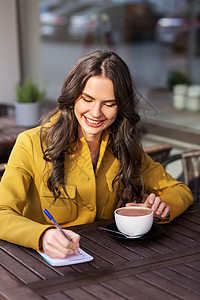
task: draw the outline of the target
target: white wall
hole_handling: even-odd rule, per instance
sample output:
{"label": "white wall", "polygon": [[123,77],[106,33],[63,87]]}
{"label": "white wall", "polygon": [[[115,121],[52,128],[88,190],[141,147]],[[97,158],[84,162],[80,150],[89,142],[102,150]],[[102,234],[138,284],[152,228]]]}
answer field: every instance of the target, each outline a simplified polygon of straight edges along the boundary
{"label": "white wall", "polygon": [[16,9],[15,0],[0,0],[0,103],[11,103],[15,102],[15,87],[16,83],[20,80],[20,75],[19,56],[18,49],[17,28],[17,24]]}
{"label": "white wall", "polygon": [[40,82],[41,71],[40,68],[40,59],[41,55],[40,50],[40,38],[39,25],[38,0],[18,0],[19,6],[20,28],[21,42],[21,46],[22,64],[21,69],[22,81],[26,80],[27,76],[31,77],[35,81]]}
{"label": "white wall", "polygon": [[[41,72],[40,67],[40,44],[39,23],[38,4],[38,0],[0,0],[0,103],[13,104],[16,102],[15,90],[16,84],[22,80],[23,82],[29,75],[34,81],[40,82],[40,76]],[[20,38],[19,40],[18,25],[18,18],[20,25]],[[19,6],[19,17],[18,15],[17,2]]]}

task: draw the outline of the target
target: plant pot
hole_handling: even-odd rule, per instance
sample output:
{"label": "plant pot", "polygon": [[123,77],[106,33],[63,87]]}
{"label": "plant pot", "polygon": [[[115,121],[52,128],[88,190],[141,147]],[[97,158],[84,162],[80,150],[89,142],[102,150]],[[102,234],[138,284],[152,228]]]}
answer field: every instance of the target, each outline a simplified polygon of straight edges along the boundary
{"label": "plant pot", "polygon": [[198,112],[200,111],[200,85],[192,85],[188,88],[187,97],[187,103],[186,107],[189,111]]}
{"label": "plant pot", "polygon": [[18,126],[27,127],[33,127],[38,125],[39,124],[40,114],[40,104],[39,102],[29,103],[23,103],[17,102],[15,106],[16,120],[16,122]]}
{"label": "plant pot", "polygon": [[177,109],[181,110],[185,108],[185,104],[187,91],[188,86],[185,84],[177,84],[179,85],[174,85],[173,90],[173,106],[176,110]]}

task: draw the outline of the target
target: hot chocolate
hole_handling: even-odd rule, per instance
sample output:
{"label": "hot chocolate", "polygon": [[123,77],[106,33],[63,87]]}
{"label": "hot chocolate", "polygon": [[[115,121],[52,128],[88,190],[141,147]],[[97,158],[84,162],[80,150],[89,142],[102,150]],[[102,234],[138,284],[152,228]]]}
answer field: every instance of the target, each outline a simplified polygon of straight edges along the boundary
{"label": "hot chocolate", "polygon": [[142,216],[146,215],[151,214],[151,210],[150,210],[147,208],[124,208],[120,210],[117,210],[116,212],[117,214],[125,216],[134,216],[132,217],[138,216]]}

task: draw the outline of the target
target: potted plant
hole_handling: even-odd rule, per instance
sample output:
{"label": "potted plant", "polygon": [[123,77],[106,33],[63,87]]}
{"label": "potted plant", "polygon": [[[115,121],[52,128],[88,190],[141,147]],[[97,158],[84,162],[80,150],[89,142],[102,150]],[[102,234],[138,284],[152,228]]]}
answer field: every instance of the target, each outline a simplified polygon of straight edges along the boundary
{"label": "potted plant", "polygon": [[191,84],[191,80],[189,76],[186,71],[180,70],[173,70],[169,72],[167,80],[168,88],[169,86],[170,91],[172,91],[174,86],[180,84],[184,84],[189,85]]}
{"label": "potted plant", "polygon": [[16,119],[17,125],[25,127],[30,127],[38,125],[38,124],[40,117],[40,110],[41,102],[44,100],[46,92],[45,89],[40,89],[38,84],[32,82],[30,78],[29,78],[22,84],[17,84],[16,89],[16,95],[17,99],[16,108]]}

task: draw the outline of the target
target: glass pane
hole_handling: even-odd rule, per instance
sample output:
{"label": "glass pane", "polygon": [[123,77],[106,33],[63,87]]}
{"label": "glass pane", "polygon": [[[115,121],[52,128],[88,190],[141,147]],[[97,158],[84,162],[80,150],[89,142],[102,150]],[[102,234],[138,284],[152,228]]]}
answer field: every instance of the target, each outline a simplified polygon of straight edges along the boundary
{"label": "glass pane", "polygon": [[[42,71],[44,80],[47,82],[47,95],[50,100],[55,101],[59,94],[64,79],[68,71],[81,56],[96,49],[109,49],[114,51],[120,55],[128,65],[138,86],[142,91],[145,99],[150,101],[149,105],[155,108],[153,111],[158,110],[164,105],[173,106],[171,93],[169,94],[172,88],[168,83],[169,73],[173,70],[186,73],[189,72],[193,84],[200,84],[200,74],[199,61],[200,39],[199,4],[195,9],[195,36],[190,41],[190,50],[194,48],[194,54],[188,51],[188,46],[191,28],[189,20],[189,10],[188,1],[184,0],[148,0],[144,1],[124,0],[95,0],[40,0],[40,27],[42,54]],[[180,77],[180,73],[174,81],[179,83]],[[165,99],[166,103],[161,101],[159,99]],[[161,113],[160,118],[164,118]]]}

